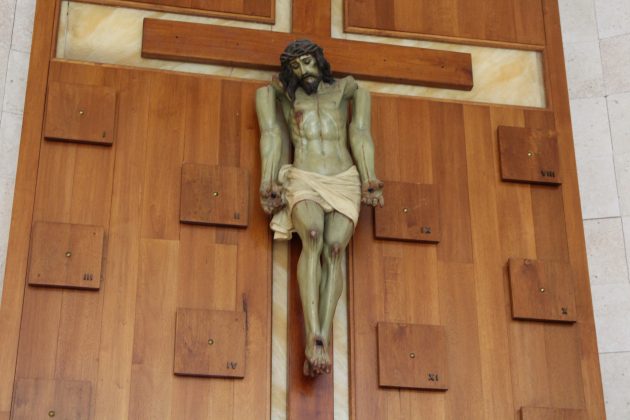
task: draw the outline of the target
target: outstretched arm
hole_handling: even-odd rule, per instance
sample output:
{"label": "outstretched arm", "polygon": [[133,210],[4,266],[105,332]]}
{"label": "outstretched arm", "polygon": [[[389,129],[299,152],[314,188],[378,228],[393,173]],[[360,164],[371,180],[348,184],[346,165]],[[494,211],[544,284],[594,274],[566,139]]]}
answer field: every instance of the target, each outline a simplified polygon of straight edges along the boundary
{"label": "outstretched arm", "polygon": [[361,178],[362,186],[362,202],[366,204],[374,206],[378,205],[383,206],[384,202],[382,193],[383,183],[375,176],[374,161],[374,147],[371,132],[371,101],[369,92],[361,88],[356,88],[353,97],[353,113],[349,136],[351,151],[355,161]]}
{"label": "outstretched arm", "polygon": [[271,214],[280,209],[283,205],[281,195],[281,188],[278,184],[278,175],[282,149],[281,131],[276,119],[276,90],[271,86],[267,86],[257,90],[256,95],[256,108],[261,135],[260,142],[260,148],[262,164],[262,170],[260,190],[260,198],[263,209],[266,213]]}

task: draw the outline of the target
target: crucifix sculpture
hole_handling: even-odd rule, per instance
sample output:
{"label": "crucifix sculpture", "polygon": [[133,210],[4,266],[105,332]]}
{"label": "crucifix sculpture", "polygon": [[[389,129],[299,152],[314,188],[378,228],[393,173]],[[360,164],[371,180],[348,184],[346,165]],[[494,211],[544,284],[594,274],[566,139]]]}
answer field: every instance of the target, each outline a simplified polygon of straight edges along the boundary
{"label": "crucifix sculpture", "polygon": [[[289,240],[294,231],[298,234],[302,243],[297,275],[303,311],[306,337],[304,375],[313,377],[331,370],[329,351],[334,313],[345,282],[341,262],[359,216],[360,202],[373,206],[383,205],[382,182],[377,179],[374,170],[374,148],[370,131],[370,94],[365,90],[360,88],[352,76],[335,80],[321,48],[307,39],[291,42],[281,55],[281,72],[271,85],[258,89],[256,97],[256,106],[261,132],[262,175],[260,189],[261,204],[266,213],[273,214],[271,227],[275,232],[275,239]],[[276,117],[277,103],[287,125],[293,148],[294,163],[280,167],[282,148],[281,128]],[[352,104],[352,121],[346,133],[350,104]]]}

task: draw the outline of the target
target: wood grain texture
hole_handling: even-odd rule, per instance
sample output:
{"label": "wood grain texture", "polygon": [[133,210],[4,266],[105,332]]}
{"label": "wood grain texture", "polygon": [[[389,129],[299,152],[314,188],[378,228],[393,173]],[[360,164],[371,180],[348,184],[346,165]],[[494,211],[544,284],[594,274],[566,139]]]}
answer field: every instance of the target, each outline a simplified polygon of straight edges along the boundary
{"label": "wood grain texture", "polygon": [[292,17],[292,32],[295,34],[304,34],[307,36],[317,36],[326,38],[331,36],[331,0],[320,0],[316,2],[305,0],[293,0],[291,5]]}
{"label": "wood grain texture", "polygon": [[44,126],[44,135],[47,139],[83,143],[106,145],[110,145],[114,142],[116,115],[116,91],[112,88],[101,86],[84,86],[68,83],[51,82],[48,88],[46,114]]}
{"label": "wood grain texture", "polygon": [[11,420],[30,419],[59,418],[73,420],[90,419],[90,406],[92,387],[89,382],[82,381],[49,380],[35,379],[21,379],[16,382]]}
{"label": "wood grain texture", "polygon": [[345,8],[345,31],[350,32],[367,33],[403,37],[413,36],[440,40],[473,40],[504,42],[519,44],[545,45],[545,38],[542,4],[537,0],[485,0],[474,2],[463,0],[453,0],[438,2],[427,0],[395,0],[386,2],[377,0],[344,0]]}
{"label": "wood grain texture", "polygon": [[182,177],[180,215],[180,221],[188,223],[246,227],[249,219],[249,189],[250,191],[249,172],[238,167],[218,166],[211,166],[187,163],[182,166]]}
{"label": "wood grain texture", "polygon": [[448,387],[448,371],[446,330],[443,326],[391,323],[379,322],[377,326],[378,344],[379,386],[386,387],[441,390],[446,391]]}
{"label": "wood grain texture", "polygon": [[[277,70],[279,66],[279,53],[296,38],[294,34],[274,32],[154,19],[144,19],[142,47],[142,57],[149,58],[207,63],[253,68],[260,70]],[[310,36],[311,40],[322,47],[334,73],[339,76],[351,74],[358,78],[396,83],[403,83],[466,90],[471,90],[473,86],[471,57],[469,54],[425,49],[364,43],[355,41],[339,40],[324,37]],[[395,61],[383,59],[386,55],[396,57]],[[359,64],[369,62],[369,66]]]}
{"label": "wood grain texture", "polygon": [[561,183],[557,134],[550,130],[515,127],[499,126],[498,131],[499,144],[501,159],[501,174],[505,181],[525,182],[556,185]]}
{"label": "wood grain texture", "polygon": [[576,322],[576,314],[575,299],[573,287],[573,273],[570,265],[563,263],[515,258],[510,258],[509,263],[512,309],[513,317],[519,319],[542,320],[569,322]]}
{"label": "wood grain texture", "polygon": [[528,407],[523,407],[521,410],[521,415],[520,420],[586,420],[589,418],[585,410],[554,408]]}
{"label": "wood grain texture", "polygon": [[224,0],[79,0],[80,2],[118,7],[152,10],[169,13],[177,13],[191,15],[204,16],[272,24],[275,22],[275,0],[240,0],[236,1]]}
{"label": "wood grain texture", "polygon": [[94,226],[60,223],[51,223],[37,222],[33,227],[29,260],[28,283],[33,286],[50,286],[98,290],[101,282],[101,268],[103,256],[104,229],[100,226]]}
{"label": "wood grain texture", "polygon": [[212,377],[241,378],[245,377],[245,345],[246,339],[245,314],[241,311],[200,310],[183,308],[178,308],[176,322],[174,366],[174,374],[181,375]]}

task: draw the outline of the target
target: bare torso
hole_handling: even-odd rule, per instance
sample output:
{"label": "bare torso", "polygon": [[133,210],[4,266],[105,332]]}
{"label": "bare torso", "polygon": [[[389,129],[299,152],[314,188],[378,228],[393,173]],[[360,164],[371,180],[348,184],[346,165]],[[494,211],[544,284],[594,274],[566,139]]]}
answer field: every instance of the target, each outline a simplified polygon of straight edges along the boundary
{"label": "bare torso", "polygon": [[353,165],[352,157],[348,148],[347,139],[348,99],[344,97],[344,91],[341,81],[333,84],[321,83],[316,94],[308,95],[299,88],[296,92],[296,99],[292,104],[285,100],[283,106],[283,113],[288,125],[294,149],[294,155],[293,164],[296,168],[325,175],[333,175],[343,172]]}

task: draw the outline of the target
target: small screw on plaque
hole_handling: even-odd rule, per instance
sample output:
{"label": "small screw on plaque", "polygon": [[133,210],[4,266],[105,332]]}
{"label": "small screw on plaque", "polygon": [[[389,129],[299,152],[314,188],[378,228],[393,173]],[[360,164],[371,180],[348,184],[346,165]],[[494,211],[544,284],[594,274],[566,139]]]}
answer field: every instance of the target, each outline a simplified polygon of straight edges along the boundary
{"label": "small screw on plaque", "polygon": [[545,288],[540,288],[540,292],[543,293],[545,292]]}
{"label": "small screw on plaque", "polygon": [[417,356],[416,355],[414,352],[411,352],[409,355],[410,358],[413,359]]}
{"label": "small screw on plaque", "polygon": [[84,116],[85,115],[85,111],[84,110],[80,110],[79,113],[80,116]]}
{"label": "small screw on plaque", "polygon": [[533,157],[535,154],[534,152],[530,151],[529,150],[528,155],[529,157]]}
{"label": "small screw on plaque", "polygon": [[403,213],[408,213],[409,211],[409,209],[407,208],[403,208]]}
{"label": "small screw on plaque", "polygon": [[214,344],[214,340],[213,339],[209,339],[208,341],[208,345],[212,345]]}
{"label": "small screw on plaque", "polygon": [[215,197],[218,197],[219,196],[219,192],[217,191],[216,191],[211,194]]}
{"label": "small screw on plaque", "polygon": [[72,253],[69,251],[68,250],[65,254],[65,256],[69,258],[70,257],[72,256]]}
{"label": "small screw on plaque", "polygon": [[48,416],[51,417],[55,417],[56,414],[54,410],[50,410],[48,413]]}

